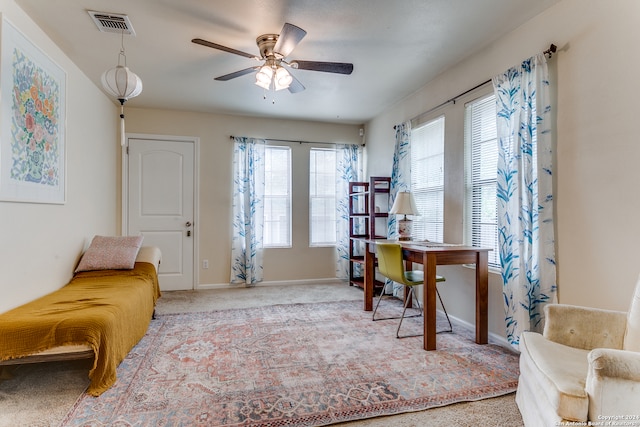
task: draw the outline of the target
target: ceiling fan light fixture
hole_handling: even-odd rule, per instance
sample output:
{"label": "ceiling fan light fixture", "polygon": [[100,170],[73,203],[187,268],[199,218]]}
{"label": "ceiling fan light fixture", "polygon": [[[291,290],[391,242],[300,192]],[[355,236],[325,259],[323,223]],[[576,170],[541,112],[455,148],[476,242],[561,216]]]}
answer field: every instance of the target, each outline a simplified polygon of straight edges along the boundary
{"label": "ceiling fan light fixture", "polygon": [[270,88],[270,83],[272,82],[266,82],[258,80],[256,80],[255,84],[260,87],[264,88],[265,90],[269,90]]}
{"label": "ceiling fan light fixture", "polygon": [[255,84],[267,90],[270,88],[272,79],[274,73],[272,67],[265,65],[260,68],[260,69],[256,75],[256,80]]}
{"label": "ceiling fan light fixture", "polygon": [[292,76],[290,74],[284,67],[278,66],[275,73],[274,85],[276,91],[288,88],[293,80]]}

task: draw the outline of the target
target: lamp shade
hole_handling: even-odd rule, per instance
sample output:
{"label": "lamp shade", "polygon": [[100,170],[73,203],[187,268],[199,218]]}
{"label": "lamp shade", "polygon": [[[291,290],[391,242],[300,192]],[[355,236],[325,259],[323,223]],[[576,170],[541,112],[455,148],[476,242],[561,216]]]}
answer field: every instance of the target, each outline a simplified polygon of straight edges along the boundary
{"label": "lamp shade", "polygon": [[142,91],[143,88],[141,79],[127,67],[122,65],[117,65],[117,66],[104,72],[101,79],[104,89],[112,95],[122,102],[139,95]]}
{"label": "lamp shade", "polygon": [[275,73],[274,85],[276,91],[288,88],[293,80],[292,77],[284,67],[278,66],[278,67]]}
{"label": "lamp shade", "polygon": [[269,66],[266,65],[261,67],[259,71],[256,75],[256,80],[255,84],[267,90],[270,88],[273,75],[273,69]]}
{"label": "lamp shade", "polygon": [[412,215],[416,216],[420,214],[419,213],[413,197],[410,192],[398,192],[394,200],[394,202],[389,212],[389,213],[393,214],[408,215]]}

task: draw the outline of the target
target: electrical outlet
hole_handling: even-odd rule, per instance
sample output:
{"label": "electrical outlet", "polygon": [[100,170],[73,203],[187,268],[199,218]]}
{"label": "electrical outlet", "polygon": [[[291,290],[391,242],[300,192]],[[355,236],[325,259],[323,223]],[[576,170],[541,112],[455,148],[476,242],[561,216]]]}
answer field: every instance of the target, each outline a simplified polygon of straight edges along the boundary
{"label": "electrical outlet", "polygon": [[202,268],[204,269],[208,269],[209,267],[209,261],[206,259],[205,258],[202,262]]}

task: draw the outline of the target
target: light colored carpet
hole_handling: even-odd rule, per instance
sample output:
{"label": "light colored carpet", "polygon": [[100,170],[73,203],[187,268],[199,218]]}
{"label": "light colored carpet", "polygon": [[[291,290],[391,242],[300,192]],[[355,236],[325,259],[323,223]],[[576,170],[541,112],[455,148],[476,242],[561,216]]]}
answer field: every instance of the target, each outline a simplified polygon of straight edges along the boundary
{"label": "light colored carpet", "polygon": [[[18,366],[12,369],[12,378],[0,380],[0,426],[57,426],[89,383],[87,376],[89,361],[78,361]],[[165,292],[158,302],[157,310],[159,314],[194,312],[232,308],[256,307],[264,305],[346,300],[362,300],[362,290],[341,283],[336,284],[263,286],[246,288],[191,291]],[[522,420],[514,400],[514,394],[475,402],[456,404],[424,411],[339,424],[343,426],[394,427],[441,426],[522,426]]]}

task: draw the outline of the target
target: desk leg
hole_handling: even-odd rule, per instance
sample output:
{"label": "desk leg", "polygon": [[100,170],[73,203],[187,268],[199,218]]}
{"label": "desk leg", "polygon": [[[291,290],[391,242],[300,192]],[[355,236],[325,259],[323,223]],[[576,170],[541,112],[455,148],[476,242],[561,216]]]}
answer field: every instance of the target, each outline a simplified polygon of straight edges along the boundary
{"label": "desk leg", "polygon": [[436,263],[436,255],[433,253],[425,252],[423,256],[424,276],[423,295],[424,321],[424,343],[423,345],[425,350],[436,350]]}
{"label": "desk leg", "polygon": [[476,343],[481,344],[486,344],[488,341],[488,253],[484,251],[477,252],[476,269]]}
{"label": "desk leg", "polygon": [[365,243],[364,266],[364,273],[363,271],[364,279],[364,311],[373,311],[374,278],[375,274],[375,255],[370,252],[370,247],[369,243]]}

